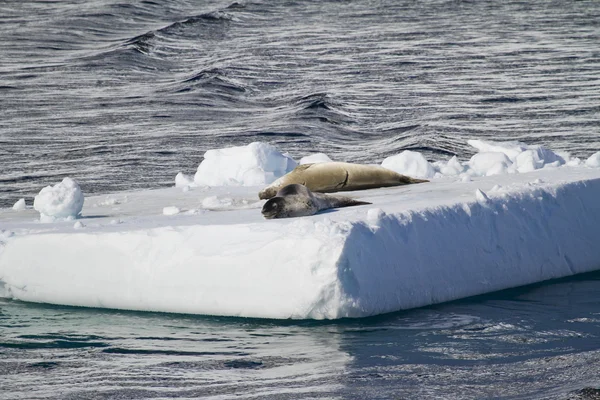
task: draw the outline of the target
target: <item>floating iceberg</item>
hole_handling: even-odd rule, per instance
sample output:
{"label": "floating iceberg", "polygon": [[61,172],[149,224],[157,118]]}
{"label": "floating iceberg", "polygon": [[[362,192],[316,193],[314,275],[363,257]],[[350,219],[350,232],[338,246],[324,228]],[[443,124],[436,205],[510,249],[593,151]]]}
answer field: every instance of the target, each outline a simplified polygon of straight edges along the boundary
{"label": "floating iceberg", "polygon": [[[72,222],[38,223],[32,210],[0,210],[0,295],[17,300],[89,307],[267,318],[328,319],[368,316],[428,305],[583,272],[600,269],[600,205],[600,168],[594,168],[594,159],[587,165],[541,168],[525,173],[489,174],[481,169],[472,173],[473,162],[448,161],[432,163],[437,175],[430,183],[343,193],[373,203],[369,205],[338,209],[308,217],[283,220],[264,220],[259,212],[263,202],[256,200],[260,186],[196,186],[185,192],[175,188],[85,198],[81,223],[76,229]],[[486,147],[482,152],[501,153],[506,157],[493,156],[508,166],[530,147],[511,154]]]}

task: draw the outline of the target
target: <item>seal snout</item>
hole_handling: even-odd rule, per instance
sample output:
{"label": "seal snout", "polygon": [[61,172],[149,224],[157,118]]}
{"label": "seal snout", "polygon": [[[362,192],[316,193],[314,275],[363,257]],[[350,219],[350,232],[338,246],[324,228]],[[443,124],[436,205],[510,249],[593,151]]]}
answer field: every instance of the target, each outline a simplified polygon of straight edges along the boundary
{"label": "seal snout", "polygon": [[277,217],[280,212],[282,208],[280,203],[277,198],[273,198],[269,200],[263,205],[261,212],[264,217],[268,219],[277,218]]}

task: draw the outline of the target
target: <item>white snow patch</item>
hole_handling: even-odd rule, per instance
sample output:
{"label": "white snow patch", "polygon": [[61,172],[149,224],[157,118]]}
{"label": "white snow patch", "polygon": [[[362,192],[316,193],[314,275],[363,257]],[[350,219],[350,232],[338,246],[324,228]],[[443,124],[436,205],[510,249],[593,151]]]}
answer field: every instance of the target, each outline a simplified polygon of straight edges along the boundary
{"label": "white snow patch", "polygon": [[[495,142],[483,140],[470,140],[467,142],[481,153],[504,153],[510,161],[515,164],[516,171],[521,172],[527,172],[546,167],[555,167],[565,164],[565,159],[556,153],[540,145],[528,145],[517,141],[501,142]],[[510,164],[505,167],[508,168]]]}
{"label": "white snow patch", "polygon": [[488,197],[486,193],[479,189],[477,189],[475,193],[476,199],[478,203],[483,204],[488,203],[491,201],[489,197]]}
{"label": "white snow patch", "polygon": [[422,178],[426,179],[433,178],[435,174],[435,168],[426,160],[424,156],[417,152],[407,150],[397,155],[388,157],[384,159],[381,165],[383,167],[394,171],[401,174],[416,178]]}
{"label": "white snow patch", "polygon": [[591,155],[585,162],[586,166],[596,168],[600,167],[600,151]]}
{"label": "white snow patch", "polygon": [[274,147],[268,144],[259,142],[254,142],[248,145],[207,151],[204,155],[204,159],[200,164],[194,178],[195,185],[220,186],[246,186],[267,185],[294,169],[297,165],[295,161],[288,156],[281,153]]}
{"label": "white snow patch", "polygon": [[181,210],[178,207],[174,206],[163,207],[163,215],[170,216],[179,214]]}
{"label": "white snow patch", "polygon": [[16,211],[22,211],[26,209],[26,203],[24,198],[20,198],[12,207],[12,209]]}
{"label": "white snow patch", "polygon": [[247,197],[233,197],[224,195],[222,196],[209,196],[203,199],[201,204],[202,210],[198,212],[204,212],[204,210],[218,211],[229,210],[237,210],[253,208],[254,209],[261,208],[265,201],[258,201],[254,199],[249,200]]}
{"label": "white snow patch", "polygon": [[513,163],[511,161],[503,152],[483,152],[475,154],[469,161],[468,165],[473,174],[480,176],[489,176],[502,174],[506,174]]}
{"label": "white snow patch", "polygon": [[462,174],[465,170],[466,167],[461,164],[456,156],[454,156],[446,162],[437,162],[433,164],[439,172],[443,175],[448,176],[456,176]]}
{"label": "white snow patch", "polygon": [[189,187],[190,186],[194,185],[194,178],[181,172],[180,172],[176,175],[175,180],[175,187],[184,189]]}
{"label": "white snow patch", "polygon": [[323,153],[318,153],[303,157],[302,157],[299,163],[300,164],[320,163],[325,162],[332,162],[331,158],[325,154]]}
{"label": "white snow patch", "polygon": [[61,183],[43,188],[35,198],[33,208],[40,213],[40,220],[43,222],[51,222],[60,219],[73,219],[79,216],[83,207],[84,200],[84,196],[77,182],[72,179],[67,177]]}

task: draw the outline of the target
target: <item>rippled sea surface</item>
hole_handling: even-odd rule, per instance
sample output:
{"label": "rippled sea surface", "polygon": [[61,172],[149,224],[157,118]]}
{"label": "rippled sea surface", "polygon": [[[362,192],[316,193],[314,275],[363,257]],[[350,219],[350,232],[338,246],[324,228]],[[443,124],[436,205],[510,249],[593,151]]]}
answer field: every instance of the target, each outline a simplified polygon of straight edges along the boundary
{"label": "rippled sea surface", "polygon": [[[296,157],[323,151],[337,161],[376,162],[407,148],[422,152],[431,160],[472,156],[465,140],[476,137],[539,144],[583,158],[600,149],[600,1],[243,1],[45,1],[9,0],[0,2],[0,207],[11,206],[20,196],[30,200],[43,187],[70,175],[81,183],[86,194],[172,185],[176,172],[193,173],[207,149],[265,141]],[[55,307],[0,300],[0,399],[305,398],[362,399],[600,398],[600,309],[600,274],[596,273],[442,305],[368,319],[331,322],[247,320]]]}

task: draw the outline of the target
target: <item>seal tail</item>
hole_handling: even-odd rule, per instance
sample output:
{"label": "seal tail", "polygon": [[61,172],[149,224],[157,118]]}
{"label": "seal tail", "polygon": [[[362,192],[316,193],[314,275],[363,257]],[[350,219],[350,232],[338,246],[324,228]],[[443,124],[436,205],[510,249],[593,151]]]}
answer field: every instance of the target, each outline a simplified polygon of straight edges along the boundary
{"label": "seal tail", "polygon": [[351,199],[351,202],[345,206],[352,206],[367,205],[371,205],[372,203],[364,201],[362,201]]}
{"label": "seal tail", "polygon": [[348,197],[340,197],[328,196],[328,199],[332,208],[348,207],[352,206],[369,205],[373,203],[353,199]]}
{"label": "seal tail", "polygon": [[400,177],[399,181],[401,185],[404,184],[409,184],[424,183],[429,182],[429,180],[414,178],[408,177],[410,176],[400,175]]}

